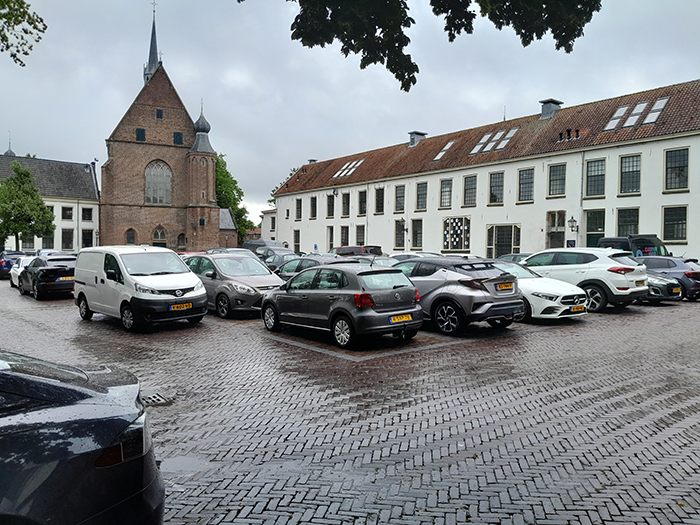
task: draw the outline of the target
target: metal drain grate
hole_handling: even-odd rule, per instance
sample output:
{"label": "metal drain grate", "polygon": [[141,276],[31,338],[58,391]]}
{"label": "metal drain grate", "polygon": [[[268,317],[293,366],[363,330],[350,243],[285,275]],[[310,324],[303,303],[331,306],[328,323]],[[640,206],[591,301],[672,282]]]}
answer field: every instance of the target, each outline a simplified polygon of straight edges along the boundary
{"label": "metal drain grate", "polygon": [[152,390],[142,390],[140,394],[140,398],[142,402],[145,406],[166,406],[172,404],[172,400],[166,398],[160,394]]}

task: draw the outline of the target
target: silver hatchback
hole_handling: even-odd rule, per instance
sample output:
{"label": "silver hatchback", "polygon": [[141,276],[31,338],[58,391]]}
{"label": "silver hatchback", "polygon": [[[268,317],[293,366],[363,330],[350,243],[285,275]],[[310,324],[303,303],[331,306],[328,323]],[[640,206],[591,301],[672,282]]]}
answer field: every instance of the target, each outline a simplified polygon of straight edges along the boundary
{"label": "silver hatchback", "polygon": [[281,325],[300,326],[319,330],[330,331],[336,344],[343,348],[353,345],[358,336],[390,334],[407,340],[415,336],[424,320],[418,292],[410,281],[400,270],[388,267],[373,267],[354,263],[317,266],[303,271],[278,288],[265,294],[262,304],[262,317],[266,328],[271,331],[277,331]]}

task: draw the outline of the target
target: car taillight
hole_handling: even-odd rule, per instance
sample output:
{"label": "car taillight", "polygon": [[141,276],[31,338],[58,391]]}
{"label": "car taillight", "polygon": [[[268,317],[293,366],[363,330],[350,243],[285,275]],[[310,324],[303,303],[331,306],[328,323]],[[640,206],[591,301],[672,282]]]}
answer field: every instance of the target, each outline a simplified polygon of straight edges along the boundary
{"label": "car taillight", "polygon": [[683,273],[687,276],[685,277],[687,277],[691,279],[700,281],[700,271],[687,271]]}
{"label": "car taillight", "polygon": [[462,279],[457,282],[471,288],[481,290],[487,290],[483,282],[486,278],[480,278],[476,279]]}
{"label": "car taillight", "polygon": [[418,302],[420,301],[420,295],[418,289],[416,289],[415,297],[415,301]]}
{"label": "car taillight", "polygon": [[374,302],[370,294],[364,293],[354,294],[356,306],[359,308],[370,307],[374,306]]}
{"label": "car taillight", "polygon": [[115,440],[110,446],[105,449],[95,462],[95,467],[110,467],[144,455],[150,450],[152,443],[150,430],[145,411],[141,416],[128,426]]}
{"label": "car taillight", "polygon": [[617,273],[623,275],[624,275],[631,272],[634,272],[634,268],[628,267],[611,267],[613,268],[609,268],[606,270],[613,273]]}

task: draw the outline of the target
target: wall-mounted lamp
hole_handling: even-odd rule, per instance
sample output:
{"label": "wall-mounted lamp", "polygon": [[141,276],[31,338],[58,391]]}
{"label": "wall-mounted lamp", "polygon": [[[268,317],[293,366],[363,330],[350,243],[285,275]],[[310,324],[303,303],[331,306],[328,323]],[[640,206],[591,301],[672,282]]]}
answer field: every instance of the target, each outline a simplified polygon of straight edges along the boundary
{"label": "wall-mounted lamp", "polygon": [[332,192],[334,196],[337,196],[338,195],[338,191],[337,188],[334,188]]}
{"label": "wall-mounted lamp", "polygon": [[568,221],[568,225],[572,233],[573,232],[578,232],[578,225],[576,219],[572,216]]}
{"label": "wall-mounted lamp", "polygon": [[409,230],[407,226],[406,227],[406,222],[403,218],[398,221],[399,226],[403,231],[408,232]]}

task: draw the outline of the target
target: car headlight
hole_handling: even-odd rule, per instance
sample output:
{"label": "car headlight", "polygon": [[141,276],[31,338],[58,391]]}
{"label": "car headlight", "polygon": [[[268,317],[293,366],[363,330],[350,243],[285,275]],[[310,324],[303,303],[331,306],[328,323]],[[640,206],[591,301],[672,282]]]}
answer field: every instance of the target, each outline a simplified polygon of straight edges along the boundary
{"label": "car headlight", "polygon": [[155,295],[159,295],[162,293],[161,292],[155,289],[138,284],[140,283],[135,283],[135,291],[139,293],[151,294]]}
{"label": "car headlight", "polygon": [[133,422],[114,440],[110,446],[103,450],[102,454],[96,459],[95,466],[101,468],[108,467],[119,464],[144,455],[149,451],[152,445],[152,438],[147,416],[145,412]]}
{"label": "car headlight", "polygon": [[233,283],[233,288],[239,293],[249,295],[253,295],[257,292],[254,289],[248,286],[238,283]]}
{"label": "car headlight", "polygon": [[200,290],[204,287],[202,282],[198,280],[198,281],[194,287],[194,291],[196,291]]}
{"label": "car headlight", "polygon": [[659,286],[663,285],[663,281],[653,276],[649,275],[648,276],[648,284],[651,285]]}
{"label": "car headlight", "polygon": [[556,302],[558,298],[558,296],[556,295],[539,292],[533,292],[532,295],[536,296],[536,297],[544,299],[549,301]]}

